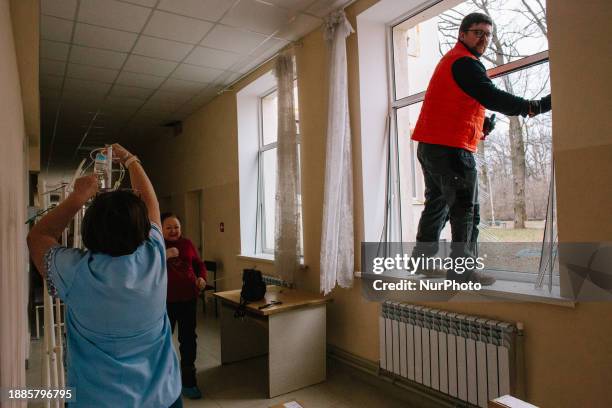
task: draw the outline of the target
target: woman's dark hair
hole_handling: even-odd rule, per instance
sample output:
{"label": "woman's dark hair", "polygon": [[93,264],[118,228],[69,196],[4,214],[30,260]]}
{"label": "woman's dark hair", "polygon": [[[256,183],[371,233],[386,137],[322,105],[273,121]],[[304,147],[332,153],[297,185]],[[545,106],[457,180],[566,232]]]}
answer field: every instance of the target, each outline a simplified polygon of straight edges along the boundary
{"label": "woman's dark hair", "polygon": [[165,212],[160,215],[161,221],[162,225],[164,221],[165,220],[172,217],[177,219],[180,223],[180,218],[175,214],[171,212]]}
{"label": "woman's dark hair", "polygon": [[148,237],[151,228],[146,205],[138,196],[128,191],[115,191],[97,195],[86,211],[83,219],[82,230],[83,243],[91,252],[108,254],[114,257],[132,254]]}
{"label": "woman's dark hair", "polygon": [[488,15],[481,13],[470,13],[463,18],[460,25],[459,32],[465,32],[470,29],[471,26],[475,24],[485,23],[493,26],[493,20]]}

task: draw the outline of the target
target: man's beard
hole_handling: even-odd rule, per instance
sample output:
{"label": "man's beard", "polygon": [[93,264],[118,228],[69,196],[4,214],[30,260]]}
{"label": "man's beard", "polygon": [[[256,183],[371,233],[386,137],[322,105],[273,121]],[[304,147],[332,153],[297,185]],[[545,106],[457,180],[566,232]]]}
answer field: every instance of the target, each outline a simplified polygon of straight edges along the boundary
{"label": "man's beard", "polygon": [[476,50],[476,48],[470,47],[466,44],[464,43],[466,42],[461,41],[464,46],[473,54],[479,58],[484,54]]}

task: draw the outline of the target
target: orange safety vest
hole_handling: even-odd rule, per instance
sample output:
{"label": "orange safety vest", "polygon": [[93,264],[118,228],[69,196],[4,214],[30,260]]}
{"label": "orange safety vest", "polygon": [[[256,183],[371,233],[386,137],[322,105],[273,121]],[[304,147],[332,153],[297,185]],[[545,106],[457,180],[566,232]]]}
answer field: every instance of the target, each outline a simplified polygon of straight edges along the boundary
{"label": "orange safety vest", "polygon": [[461,42],[457,42],[454,48],[445,54],[438,64],[429,83],[419,117],[411,137],[414,141],[461,148],[474,152],[478,151],[477,146],[483,135],[482,129],[485,116],[485,108],[475,99],[467,94],[458,86],[453,77],[452,70],[453,63],[459,58],[466,57],[477,59]]}

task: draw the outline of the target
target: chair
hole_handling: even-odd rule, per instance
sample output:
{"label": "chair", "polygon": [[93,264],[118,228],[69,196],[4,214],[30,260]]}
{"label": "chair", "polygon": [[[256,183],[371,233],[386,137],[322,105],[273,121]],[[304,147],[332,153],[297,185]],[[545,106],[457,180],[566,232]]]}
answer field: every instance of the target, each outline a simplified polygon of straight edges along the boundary
{"label": "chair", "polygon": [[[214,261],[206,261],[205,259],[204,263],[208,274],[209,280],[206,285],[200,296],[203,302],[203,312],[206,313],[206,305],[205,292],[211,290],[213,291],[213,293],[217,291],[217,283],[216,285],[217,277],[217,263]],[[218,317],[218,307],[217,298],[214,298],[215,306],[215,317]],[[209,285],[209,281],[211,282]],[[212,280],[209,279],[212,278]]]}

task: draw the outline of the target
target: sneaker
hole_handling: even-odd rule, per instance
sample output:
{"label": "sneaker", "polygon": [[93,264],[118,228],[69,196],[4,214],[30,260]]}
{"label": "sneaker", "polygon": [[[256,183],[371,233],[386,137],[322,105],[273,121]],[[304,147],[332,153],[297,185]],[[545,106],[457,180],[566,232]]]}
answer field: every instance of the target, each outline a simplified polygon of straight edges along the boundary
{"label": "sneaker", "polygon": [[182,395],[190,399],[198,399],[202,398],[202,394],[200,390],[197,386],[189,387],[182,387]]}

